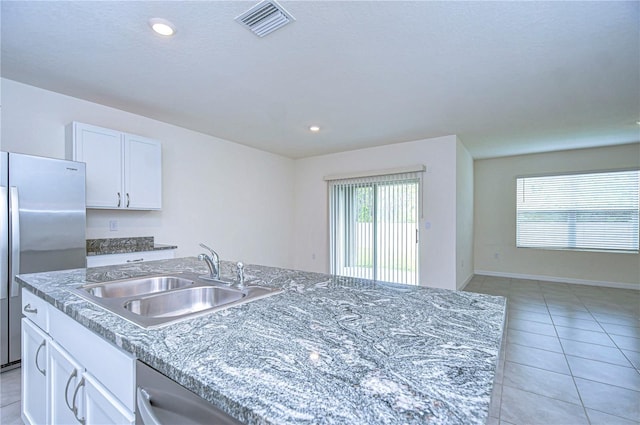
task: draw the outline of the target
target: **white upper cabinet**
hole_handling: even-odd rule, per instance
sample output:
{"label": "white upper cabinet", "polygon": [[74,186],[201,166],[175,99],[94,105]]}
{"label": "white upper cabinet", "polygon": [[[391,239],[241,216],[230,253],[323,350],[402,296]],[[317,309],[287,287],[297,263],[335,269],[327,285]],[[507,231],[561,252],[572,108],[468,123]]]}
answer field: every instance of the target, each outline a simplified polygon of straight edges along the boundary
{"label": "white upper cabinet", "polygon": [[67,126],[67,158],[86,163],[86,198],[87,208],[145,210],[161,209],[162,198],[162,168],[161,145],[158,141],[105,128],[74,122]]}
{"label": "white upper cabinet", "polygon": [[123,184],[124,165],[123,159],[122,133],[112,130],[73,122],[67,129],[67,158],[77,161],[86,163],[86,202],[88,208],[120,208],[124,205],[123,200],[124,193]]}
{"label": "white upper cabinet", "polygon": [[161,205],[162,188],[161,187],[161,148],[159,142],[145,138],[128,134],[125,134],[124,141],[125,178],[126,198],[125,202],[128,208],[137,209],[159,209]]}

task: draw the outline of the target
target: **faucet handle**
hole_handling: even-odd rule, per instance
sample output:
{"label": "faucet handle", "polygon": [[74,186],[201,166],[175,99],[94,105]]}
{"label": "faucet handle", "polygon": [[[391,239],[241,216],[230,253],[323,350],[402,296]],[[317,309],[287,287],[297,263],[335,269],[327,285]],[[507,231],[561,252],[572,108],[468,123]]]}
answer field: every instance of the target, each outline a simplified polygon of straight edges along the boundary
{"label": "faucet handle", "polygon": [[238,284],[241,288],[242,287],[244,286],[244,278],[245,280],[244,273],[244,266],[243,262],[238,262],[236,266],[237,268],[237,276]]}
{"label": "faucet handle", "polygon": [[212,248],[209,247],[203,243],[200,243],[199,246],[211,252],[214,252]]}
{"label": "faucet handle", "polygon": [[218,256],[218,255],[214,250],[203,243],[198,244],[203,248],[207,250],[211,253],[213,258],[219,257]]}

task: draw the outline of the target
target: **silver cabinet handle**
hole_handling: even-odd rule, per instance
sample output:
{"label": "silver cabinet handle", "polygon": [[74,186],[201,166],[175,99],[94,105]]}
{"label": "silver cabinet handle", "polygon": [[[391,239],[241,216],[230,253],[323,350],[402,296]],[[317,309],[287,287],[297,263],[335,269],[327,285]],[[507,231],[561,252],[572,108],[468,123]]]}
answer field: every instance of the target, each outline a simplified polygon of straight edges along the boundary
{"label": "silver cabinet handle", "polygon": [[78,410],[79,410],[76,404],[76,401],[80,388],[84,386],[85,384],[85,380],[83,376],[82,378],[75,389],[73,396],[72,403],[72,411],[76,419],[80,423],[83,425],[85,424],[85,418],[79,418],[78,415]]}
{"label": "silver cabinet handle", "polygon": [[64,396],[65,402],[70,411],[74,412],[74,409],[68,400],[68,392],[69,386],[73,378],[77,376],[77,371],[75,368],[72,373],[70,375],[66,384],[65,389]]}
{"label": "silver cabinet handle", "polygon": [[40,351],[46,344],[46,340],[43,340],[39,347],[38,348],[35,355],[35,364],[36,368],[42,375],[46,376],[46,370],[39,367],[38,360],[39,355]]}
{"label": "silver cabinet handle", "polygon": [[9,226],[11,234],[11,244],[10,251],[11,259],[9,275],[9,279],[11,284],[10,289],[10,297],[15,297],[19,295],[18,285],[14,276],[20,273],[20,243],[19,204],[18,187],[10,187],[9,194],[9,203],[11,213],[9,219]]}
{"label": "silver cabinet handle", "polygon": [[26,314],[27,313],[37,314],[38,312],[37,308],[32,308],[30,304],[28,304],[24,306],[23,310]]}
{"label": "silver cabinet handle", "polygon": [[118,201],[117,203],[117,207],[120,207],[121,205],[121,193],[119,192],[117,192],[117,197]]}
{"label": "silver cabinet handle", "polygon": [[153,411],[153,408],[151,404],[151,398],[149,394],[145,389],[141,387],[137,387],[137,405],[139,413],[143,423],[146,425],[162,425],[162,424]]}
{"label": "silver cabinet handle", "polygon": [[144,261],[144,258],[138,258],[140,259],[126,260],[127,263],[140,262]]}
{"label": "silver cabinet handle", "polygon": [[127,201],[126,206],[128,208],[130,204],[130,198],[129,193],[126,193],[126,197]]}

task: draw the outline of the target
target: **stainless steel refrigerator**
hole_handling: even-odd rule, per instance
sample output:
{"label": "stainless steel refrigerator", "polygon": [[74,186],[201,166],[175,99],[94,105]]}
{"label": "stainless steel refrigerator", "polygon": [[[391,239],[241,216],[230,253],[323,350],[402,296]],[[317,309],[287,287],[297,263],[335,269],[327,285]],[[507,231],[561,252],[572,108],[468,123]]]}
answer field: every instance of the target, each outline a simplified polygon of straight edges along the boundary
{"label": "stainless steel refrigerator", "polygon": [[21,356],[21,299],[19,287],[13,276],[20,274],[69,269],[86,267],[85,214],[85,164],[76,162],[10,153],[0,152],[0,228],[2,237],[0,244],[0,318],[1,368],[6,370],[18,364]]}

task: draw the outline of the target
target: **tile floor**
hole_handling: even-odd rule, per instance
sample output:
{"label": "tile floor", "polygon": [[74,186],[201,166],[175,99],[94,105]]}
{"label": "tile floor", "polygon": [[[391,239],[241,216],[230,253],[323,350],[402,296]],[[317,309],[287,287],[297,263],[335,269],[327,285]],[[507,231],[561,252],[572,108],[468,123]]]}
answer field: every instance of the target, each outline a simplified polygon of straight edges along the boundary
{"label": "tile floor", "polygon": [[640,424],[640,291],[484,276],[475,276],[465,289],[466,291],[505,296],[508,300],[508,321],[502,356],[498,369],[488,424],[514,425],[529,424],[575,425],[582,424]]}
{"label": "tile floor", "polygon": [[13,425],[17,424],[22,425],[23,423],[21,419],[21,370],[18,368],[0,374],[0,424],[5,425]]}
{"label": "tile floor", "polygon": [[[464,290],[508,297],[508,323],[502,358],[497,373],[488,425],[521,425],[640,424],[640,291],[483,276],[475,276]],[[20,416],[20,368],[0,374],[0,424],[22,424]]]}

